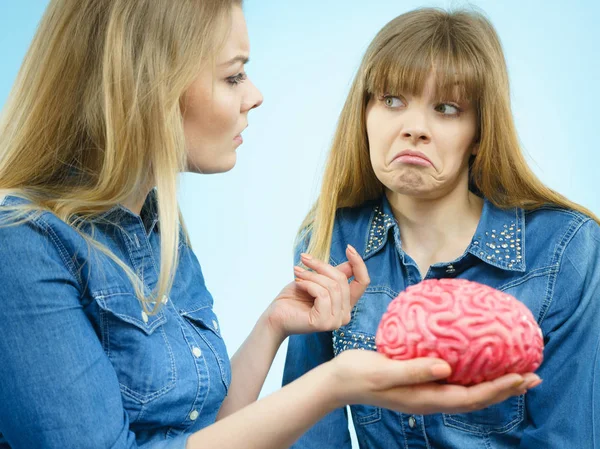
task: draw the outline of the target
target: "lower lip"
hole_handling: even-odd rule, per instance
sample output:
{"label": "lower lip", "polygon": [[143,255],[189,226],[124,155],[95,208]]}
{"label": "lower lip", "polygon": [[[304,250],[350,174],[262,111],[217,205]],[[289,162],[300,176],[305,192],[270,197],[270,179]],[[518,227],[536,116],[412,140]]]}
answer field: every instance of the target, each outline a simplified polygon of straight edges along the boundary
{"label": "lower lip", "polygon": [[394,161],[394,162],[398,162],[411,165],[415,165],[427,167],[431,167],[432,165],[433,164],[429,161],[423,158],[416,156],[406,155],[405,155],[397,157]]}
{"label": "lower lip", "polygon": [[243,139],[241,135],[236,136],[234,139],[233,139],[235,143],[242,144],[243,143]]}

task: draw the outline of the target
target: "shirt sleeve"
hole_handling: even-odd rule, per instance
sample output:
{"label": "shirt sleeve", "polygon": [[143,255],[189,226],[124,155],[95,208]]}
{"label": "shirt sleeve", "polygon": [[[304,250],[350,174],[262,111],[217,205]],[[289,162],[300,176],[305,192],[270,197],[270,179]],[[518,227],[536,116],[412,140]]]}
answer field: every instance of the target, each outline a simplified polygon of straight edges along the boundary
{"label": "shirt sleeve", "polygon": [[[66,251],[51,228],[38,218],[35,222],[0,227],[0,341],[0,433],[12,449],[47,448],[67,449],[104,448],[122,449],[138,447],[134,434],[129,428],[128,416],[123,406],[117,376],[80,302],[81,293],[76,271]],[[184,449],[187,436],[175,440],[150,442],[142,446],[146,449]]]}
{"label": "shirt sleeve", "polygon": [[519,449],[561,449],[565,448],[600,449],[600,228],[593,220],[584,223],[575,233],[564,249],[554,287],[553,301],[549,306],[545,316],[546,325],[552,322],[552,327],[546,331],[543,363],[537,372],[544,381],[541,385],[526,394],[526,410],[529,417],[529,425],[525,428]]}
{"label": "shirt sleeve", "polygon": [[[331,332],[316,333],[299,335],[293,335],[289,339],[283,377],[283,385],[290,383],[315,367],[332,359],[333,355],[332,336]],[[351,449],[351,443],[346,408],[340,408],[328,414],[318,422],[310,429],[293,445],[290,449]],[[308,237],[303,237],[296,246],[294,253],[294,265],[300,264],[300,254],[305,251],[308,245]]]}

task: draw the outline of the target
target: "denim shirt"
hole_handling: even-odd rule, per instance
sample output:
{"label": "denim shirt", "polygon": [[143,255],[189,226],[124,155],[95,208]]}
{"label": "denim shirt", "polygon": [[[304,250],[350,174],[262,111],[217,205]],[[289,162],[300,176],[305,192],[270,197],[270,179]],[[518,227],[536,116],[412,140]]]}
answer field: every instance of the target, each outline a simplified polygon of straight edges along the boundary
{"label": "denim shirt", "polygon": [[[25,223],[0,229],[0,448],[111,448],[184,449],[189,434],[213,423],[230,384],[231,367],[213,308],[213,300],[206,287],[198,260],[182,238],[180,256],[173,287],[169,295],[161,298],[162,307],[156,316],[145,313],[125,272],[103,253],[88,245],[79,233],[48,211]],[[111,250],[142,278],[147,294],[157,285],[160,262],[160,234],[154,190],[148,197],[139,217],[119,205],[104,214],[102,222],[82,229]],[[17,204],[26,201],[9,195],[1,205]]]}
{"label": "denim shirt", "polygon": [[[480,221],[471,242],[462,256],[447,263],[438,263],[430,267],[425,278],[464,278],[485,284],[515,296],[531,310],[542,330],[545,344],[544,361],[537,372],[544,382],[523,396],[513,397],[501,403],[476,412],[456,414],[409,415],[366,405],[354,405],[349,407],[361,448],[528,449],[600,449],[600,228],[595,221],[577,212],[547,206],[530,212],[520,209],[500,210],[485,200]],[[294,336],[290,339],[284,373],[285,385],[314,367],[351,348],[375,350],[375,336],[379,322],[389,303],[404,289],[423,280],[416,264],[402,249],[400,230],[385,197],[359,207],[339,210],[334,225],[330,262],[335,265],[345,262],[345,246],[350,243],[362,254],[370,274],[371,284],[353,309],[349,324],[333,332]],[[349,449],[351,445],[345,408],[332,412],[310,429],[292,448],[298,449]],[[299,264],[299,254],[308,246],[306,236],[296,248],[295,263]]]}

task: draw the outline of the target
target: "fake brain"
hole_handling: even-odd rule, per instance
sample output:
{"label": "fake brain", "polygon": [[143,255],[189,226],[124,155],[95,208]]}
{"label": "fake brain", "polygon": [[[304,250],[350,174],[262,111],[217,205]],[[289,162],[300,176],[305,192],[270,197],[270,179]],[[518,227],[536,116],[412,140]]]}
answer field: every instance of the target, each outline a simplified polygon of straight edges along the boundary
{"label": "fake brain", "polygon": [[494,379],[508,373],[523,373],[535,371],[542,363],[543,342],[542,333],[529,309],[513,297],[485,285],[461,279],[425,280],[408,288],[389,304],[387,312],[383,316],[376,335],[377,350],[393,359],[404,360],[420,357],[436,357],[447,361],[453,369],[447,381],[454,384],[469,385]]}

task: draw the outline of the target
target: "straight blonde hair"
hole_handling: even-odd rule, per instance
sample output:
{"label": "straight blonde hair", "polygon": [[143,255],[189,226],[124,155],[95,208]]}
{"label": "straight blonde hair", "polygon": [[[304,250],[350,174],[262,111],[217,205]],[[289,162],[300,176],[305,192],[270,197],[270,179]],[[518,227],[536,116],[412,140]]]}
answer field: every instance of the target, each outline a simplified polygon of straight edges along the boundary
{"label": "straight blonde hair", "polygon": [[[16,195],[30,200],[31,204],[12,208],[4,224],[26,221],[40,211],[49,211],[80,232],[87,241],[113,259],[129,276],[145,311],[156,314],[162,301],[155,301],[169,292],[177,269],[179,238],[179,226],[183,224],[177,201],[177,177],[186,167],[186,152],[180,101],[185,91],[202,69],[214,67],[216,54],[222,46],[228,33],[232,7],[241,4],[241,0],[51,0],[23,63],[0,120],[0,193]],[[146,297],[140,277],[107,248],[80,230],[85,223],[94,223],[104,212],[149,190],[156,185],[161,238],[160,242],[161,259],[159,277],[155,291]]]}
{"label": "straight blonde hair", "polygon": [[576,210],[600,222],[593,213],[545,186],[528,167],[520,147],[511,111],[508,75],[504,55],[498,35],[489,20],[479,12],[462,10],[450,12],[435,8],[422,8],[399,16],[388,23],[376,36],[368,48],[356,75],[341,113],[328,158],[319,197],[302,224],[298,238],[311,234],[307,252],[321,260],[328,261],[336,212],[339,208],[359,206],[384,194],[384,187],[376,177],[370,161],[365,119],[366,107],[371,97],[392,93],[420,94],[430,73],[435,73],[439,100],[469,99],[477,109],[479,150],[470,165],[470,184],[497,207],[533,209],[549,204]]}

